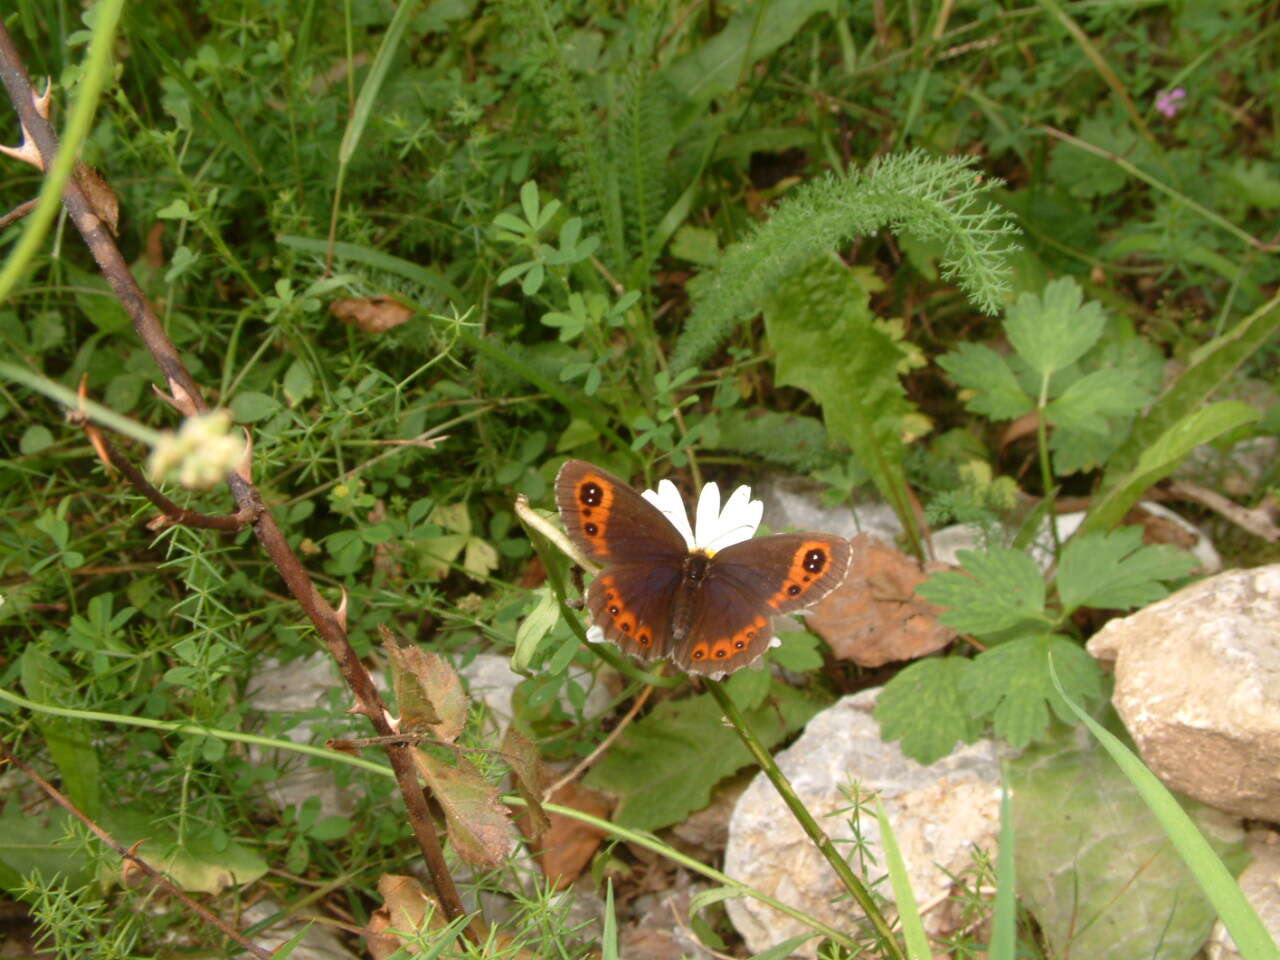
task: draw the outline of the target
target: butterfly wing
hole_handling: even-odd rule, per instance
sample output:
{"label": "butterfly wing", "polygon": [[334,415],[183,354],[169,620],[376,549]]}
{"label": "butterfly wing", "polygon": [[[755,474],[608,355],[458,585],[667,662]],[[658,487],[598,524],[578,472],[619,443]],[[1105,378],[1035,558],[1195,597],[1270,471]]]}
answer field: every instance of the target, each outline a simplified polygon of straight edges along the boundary
{"label": "butterfly wing", "polygon": [[779,535],[746,541],[718,551],[711,560],[705,578],[697,592],[688,633],[672,652],[674,661],[685,671],[716,675],[736,670],[755,661],[768,647],[773,636],[772,617],[812,604],[834,590],[845,578],[852,551],[848,540],[830,535],[804,533]]}
{"label": "butterfly wing", "polygon": [[587,589],[586,605],[595,625],[625,652],[646,660],[665,657],[670,647],[672,612],[688,548],[682,533],[654,506],[619,478],[584,461],[570,460],[561,468],[556,481],[556,498],[563,522],[570,539],[591,559],[605,567]]}
{"label": "butterfly wing", "polygon": [[658,509],[627,484],[606,471],[580,460],[569,460],[560,470],[555,483],[557,503],[566,531],[571,539],[590,559],[604,566],[612,564],[645,565],[682,562],[689,550],[684,537]]}
{"label": "butterfly wing", "polygon": [[672,611],[682,574],[679,563],[664,562],[654,565],[640,565],[630,564],[606,567],[588,587],[586,602],[593,624],[601,628],[605,639],[617,644],[624,652],[646,661],[665,657],[671,648]]}

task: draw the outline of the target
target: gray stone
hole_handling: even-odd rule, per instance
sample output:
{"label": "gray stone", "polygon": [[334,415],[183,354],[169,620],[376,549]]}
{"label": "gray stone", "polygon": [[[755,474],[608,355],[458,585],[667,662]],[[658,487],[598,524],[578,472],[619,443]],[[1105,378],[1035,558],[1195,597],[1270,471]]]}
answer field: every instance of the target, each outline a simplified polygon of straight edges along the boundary
{"label": "gray stone", "polygon": [[[923,906],[940,901],[952,888],[952,878],[971,864],[974,845],[994,853],[999,824],[1000,752],[993,740],[979,740],[926,767],[904,756],[896,744],[881,742],[873,711],[878,689],[846,697],[812,719],[800,739],[776,759],[804,804],[842,852],[852,851],[846,788],[855,783],[862,794],[877,793],[885,804],[918,902]],[[759,773],[739,800],[731,820],[724,872],[839,929],[851,930],[859,915],[832,870],[802,830],[764,774]],[[729,916],[753,953],[811,928],[757,901],[743,898],[727,902]],[[875,861],[868,884],[882,875],[884,858],[872,805],[867,806],[858,828]],[[925,913],[926,926],[932,934],[949,932],[951,919],[944,910]],[[813,956],[816,942],[800,950],[802,956]],[[887,880],[877,888],[887,895],[891,893]]]}
{"label": "gray stone", "polygon": [[1130,732],[1145,763],[1169,786],[1228,813],[1280,822],[1280,671],[1280,564],[1249,570],[1232,570],[1198,582],[1130,616],[1111,621],[1089,641],[1088,650],[1097,658],[1115,661],[1114,706]]}

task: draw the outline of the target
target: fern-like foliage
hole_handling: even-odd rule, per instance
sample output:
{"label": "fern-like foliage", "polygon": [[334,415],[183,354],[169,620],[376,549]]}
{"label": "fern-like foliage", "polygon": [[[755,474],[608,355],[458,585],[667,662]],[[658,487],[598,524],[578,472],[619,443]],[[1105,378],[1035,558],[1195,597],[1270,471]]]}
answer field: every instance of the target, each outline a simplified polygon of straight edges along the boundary
{"label": "fern-like foliage", "polygon": [[756,311],[768,290],[796,264],[885,226],[944,244],[943,275],[955,281],[982,310],[994,313],[1008,289],[1007,254],[1012,250],[1014,229],[1010,216],[981,196],[1000,181],[982,181],[972,170],[974,157],[932,157],[919,150],[877,159],[864,171],[829,175],[800,187],[780,203],[769,220],[757,226],[746,239],[730,248],[695,307],[673,351],[672,368],[680,371],[699,362],[730,336],[738,322]]}
{"label": "fern-like foliage", "polygon": [[753,460],[773,462],[801,472],[813,472],[832,463],[834,457],[828,447],[827,432],[821,421],[815,418],[796,414],[732,410],[721,413],[718,423],[718,436],[715,442],[707,444],[709,448],[745,454]]}
{"label": "fern-like foliage", "polygon": [[654,240],[657,225],[666,212],[669,200],[667,162],[675,141],[671,119],[675,99],[666,81],[648,67],[647,57],[637,56],[624,78],[615,118],[610,125],[610,151],[618,176],[634,283],[638,284],[658,255]]}

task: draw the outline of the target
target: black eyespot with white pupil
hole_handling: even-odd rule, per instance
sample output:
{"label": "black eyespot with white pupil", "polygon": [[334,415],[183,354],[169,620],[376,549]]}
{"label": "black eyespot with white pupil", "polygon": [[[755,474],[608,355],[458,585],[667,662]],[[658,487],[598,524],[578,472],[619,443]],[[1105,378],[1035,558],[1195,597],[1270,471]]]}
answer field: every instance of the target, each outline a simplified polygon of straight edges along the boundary
{"label": "black eyespot with white pupil", "polygon": [[593,522],[588,522],[584,525],[584,529],[587,535],[593,537],[597,535],[599,531],[598,526]]}
{"label": "black eyespot with white pupil", "polygon": [[580,502],[589,507],[599,506],[603,502],[604,491],[600,485],[592,481],[588,481],[580,487],[579,496]]}
{"label": "black eyespot with white pupil", "polygon": [[804,569],[811,573],[817,574],[825,567],[827,559],[825,551],[818,549],[812,549],[806,553],[802,564]]}
{"label": "black eyespot with white pupil", "polygon": [[795,596],[801,592],[801,587],[795,584],[791,584],[787,589],[788,595]]}

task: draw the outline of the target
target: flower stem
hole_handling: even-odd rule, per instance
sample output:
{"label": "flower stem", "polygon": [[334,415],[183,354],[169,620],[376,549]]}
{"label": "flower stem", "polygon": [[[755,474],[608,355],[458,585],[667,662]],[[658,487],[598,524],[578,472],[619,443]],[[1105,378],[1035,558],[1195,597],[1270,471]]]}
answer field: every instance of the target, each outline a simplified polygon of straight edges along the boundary
{"label": "flower stem", "polygon": [[804,805],[770,753],[757,738],[719,681],[707,680],[706,685],[752,755],[759,764],[805,832],[828,862],[851,895],[861,908],[880,936],[888,955],[896,960],[904,960],[904,953],[883,914],[869,892]]}

